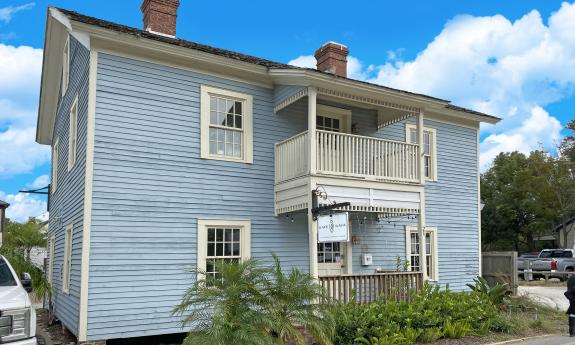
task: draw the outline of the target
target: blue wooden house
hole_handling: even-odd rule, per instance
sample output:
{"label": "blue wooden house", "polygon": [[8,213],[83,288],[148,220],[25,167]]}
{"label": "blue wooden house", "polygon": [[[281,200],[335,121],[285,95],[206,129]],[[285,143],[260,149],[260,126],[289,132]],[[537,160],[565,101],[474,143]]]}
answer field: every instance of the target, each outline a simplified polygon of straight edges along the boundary
{"label": "blue wooden house", "polygon": [[[276,252],[286,269],[297,267],[315,276],[338,298],[347,298],[350,287],[367,299],[385,276],[402,276],[419,285],[423,279],[460,290],[480,274],[479,123],[497,123],[499,118],[452,105],[450,101],[346,78],[347,47],[330,41],[316,50],[317,69],[301,68],[175,38],[177,0],[147,0],[142,3],[144,31],[56,8],[48,9],[37,134],[36,142],[52,146],[48,277],[55,288],[52,304],[56,317],[82,342],[102,343],[108,339],[183,332],[177,320],[170,312],[196,277],[189,269],[196,266],[213,275],[216,260],[238,261],[251,257],[267,261]],[[318,242],[318,222],[331,214],[347,213],[346,240]]]}

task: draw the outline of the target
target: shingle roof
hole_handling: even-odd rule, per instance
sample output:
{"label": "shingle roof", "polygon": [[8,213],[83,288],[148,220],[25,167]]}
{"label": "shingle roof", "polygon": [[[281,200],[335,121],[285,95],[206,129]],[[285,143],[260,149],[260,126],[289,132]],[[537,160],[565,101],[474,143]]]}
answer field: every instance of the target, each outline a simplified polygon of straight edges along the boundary
{"label": "shingle roof", "polygon": [[[316,69],[299,67],[232,51],[218,48],[190,41],[156,34],[143,30],[85,15],[72,11],[60,8],[55,8],[68,16],[71,20],[111,30],[161,42],[228,58],[269,68],[282,69],[305,70],[321,74],[328,75],[334,78],[347,80],[376,87],[383,89],[415,96],[427,98],[431,100],[449,103],[449,101],[444,99],[380,85],[368,82],[345,77],[337,76],[330,73],[320,71]],[[495,119],[500,119],[494,116],[449,104],[446,108],[463,111],[472,114],[489,117]]]}

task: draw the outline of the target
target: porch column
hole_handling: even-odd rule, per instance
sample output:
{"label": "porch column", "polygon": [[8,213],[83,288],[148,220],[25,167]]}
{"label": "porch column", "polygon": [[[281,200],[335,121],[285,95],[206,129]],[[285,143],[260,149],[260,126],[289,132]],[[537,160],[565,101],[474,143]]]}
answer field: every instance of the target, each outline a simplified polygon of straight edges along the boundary
{"label": "porch column", "polygon": [[308,130],[309,146],[310,174],[313,175],[316,171],[316,160],[317,156],[316,151],[317,151],[316,140],[316,120],[317,98],[317,89],[314,87],[308,87]]}
{"label": "porch column", "polygon": [[[420,198],[418,222],[418,228],[420,263],[420,268],[423,274],[423,280],[425,281],[428,279],[427,274],[426,249],[425,224],[426,223],[425,216],[425,193],[423,190],[420,194]],[[424,158],[424,148],[423,144],[424,140],[423,130],[424,126],[423,121],[424,113],[422,109],[417,116],[417,140],[419,147],[419,181],[423,186],[425,183]]]}
{"label": "porch column", "polygon": [[[316,187],[313,182],[313,178],[310,177],[308,205],[308,224],[309,246],[310,274],[317,280],[318,276],[317,249],[317,222],[313,220],[312,210],[317,204],[317,197],[313,192]],[[317,89],[314,87],[308,87],[308,123],[309,153],[310,175],[315,174],[316,170],[317,147],[316,144],[316,120],[317,98]]]}

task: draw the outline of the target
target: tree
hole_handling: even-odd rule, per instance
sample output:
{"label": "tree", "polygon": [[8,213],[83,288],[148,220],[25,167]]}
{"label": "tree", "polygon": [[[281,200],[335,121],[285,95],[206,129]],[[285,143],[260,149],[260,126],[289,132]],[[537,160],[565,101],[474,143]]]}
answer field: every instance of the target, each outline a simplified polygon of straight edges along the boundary
{"label": "tree", "polygon": [[44,225],[41,221],[31,216],[26,223],[20,223],[8,220],[6,230],[5,243],[4,245],[20,250],[25,257],[30,261],[30,254],[33,247],[46,247],[46,241],[45,234],[43,234],[41,230]]}
{"label": "tree", "polygon": [[570,131],[570,135],[565,136],[559,148],[559,152],[561,153],[561,156],[573,163],[575,163],[575,119],[573,119],[564,127]]}
{"label": "tree", "polygon": [[542,187],[544,183],[536,171],[534,162],[541,162],[541,152],[535,151],[529,157],[519,152],[501,153],[494,159],[493,166],[481,176],[481,198],[485,205],[482,212],[482,238],[485,249],[512,249],[519,251],[524,248],[530,251],[535,250],[535,238],[540,235],[550,227],[551,222],[547,207],[542,204],[542,200],[550,198]]}
{"label": "tree", "polygon": [[304,341],[296,326],[305,326],[317,342],[323,345],[331,345],[335,327],[332,317],[324,306],[313,303],[327,298],[324,290],[308,275],[296,269],[291,270],[286,276],[281,270],[279,259],[275,258],[275,268],[262,267],[256,260],[250,260],[240,263],[216,263],[217,276],[200,272],[205,278],[195,282],[185,294],[182,301],[174,310],[174,314],[183,316],[182,324],[194,327],[183,344],[193,344],[240,345],[248,344],[265,345],[294,343],[304,345]]}

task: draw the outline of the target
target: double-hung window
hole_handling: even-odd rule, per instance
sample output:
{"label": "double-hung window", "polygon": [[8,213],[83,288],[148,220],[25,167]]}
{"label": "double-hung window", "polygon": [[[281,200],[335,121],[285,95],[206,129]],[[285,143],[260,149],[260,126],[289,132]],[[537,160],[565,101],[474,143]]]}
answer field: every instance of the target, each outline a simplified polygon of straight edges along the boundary
{"label": "double-hung window", "polygon": [[53,284],[53,279],[54,265],[55,259],[54,261],[55,249],[55,236],[51,235],[48,242],[49,247],[48,258],[48,268],[47,279],[50,284]]}
{"label": "double-hung window", "polygon": [[73,225],[69,223],[69,225],[65,227],[64,250],[64,262],[62,276],[62,291],[65,293],[69,293],[70,287],[70,278],[72,255],[72,247],[73,229]]}
{"label": "double-hung window", "polygon": [[55,192],[57,188],[58,176],[58,167],[59,159],[58,161],[59,151],[59,140],[57,137],[52,147],[52,178],[50,191],[53,193]]}
{"label": "double-hung window", "polygon": [[[436,131],[435,129],[424,127],[423,134],[423,144],[424,166],[423,166],[425,177],[428,180],[437,181],[437,176]],[[417,128],[415,125],[411,125],[407,124],[406,127],[406,142],[411,143],[418,144],[418,139]]]}
{"label": "double-hung window", "polygon": [[198,219],[198,250],[197,265],[199,270],[197,279],[200,280],[204,278],[204,274],[218,277],[217,267],[217,263],[223,262],[228,263],[238,263],[250,258],[250,234],[251,228],[249,220],[210,220]]}
{"label": "double-hung window", "polygon": [[68,136],[69,134],[68,149],[68,171],[70,171],[74,166],[76,162],[77,150],[77,130],[78,108],[78,96],[76,96],[73,102],[70,110],[69,119],[69,129]]}
{"label": "double-hung window", "polygon": [[251,95],[201,85],[201,92],[201,158],[215,159],[248,163],[253,163],[252,132],[252,105],[253,99]]}
{"label": "double-hung window", "polygon": [[[438,280],[438,264],[437,241],[437,229],[434,227],[425,227],[425,249],[426,271],[427,277],[431,280]],[[406,258],[411,271],[421,271],[420,251],[423,244],[419,237],[417,226],[406,226]]]}

